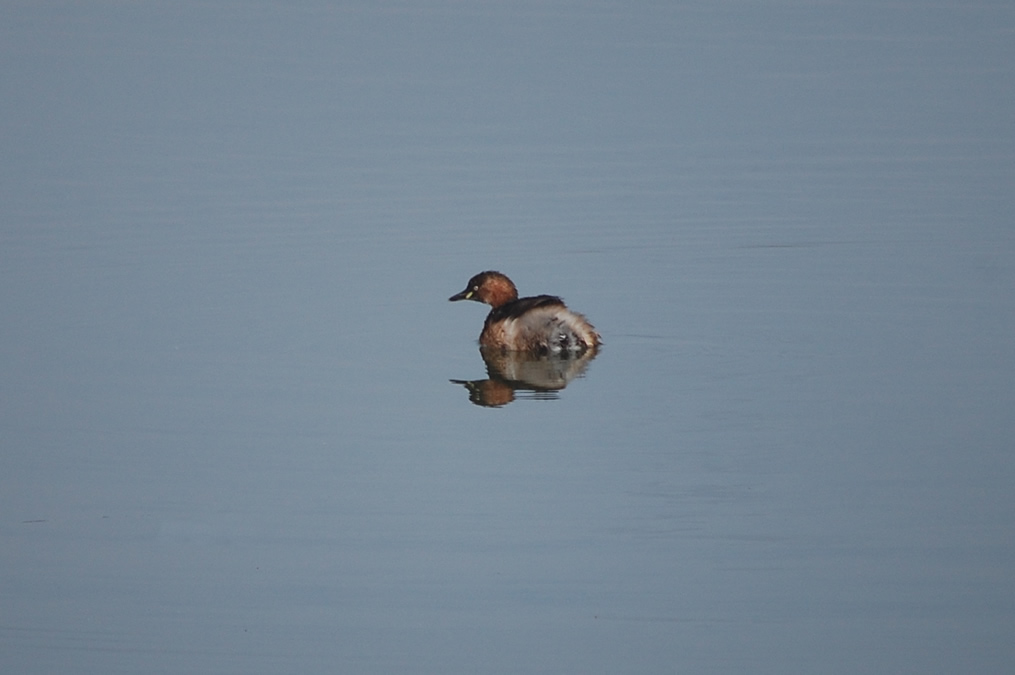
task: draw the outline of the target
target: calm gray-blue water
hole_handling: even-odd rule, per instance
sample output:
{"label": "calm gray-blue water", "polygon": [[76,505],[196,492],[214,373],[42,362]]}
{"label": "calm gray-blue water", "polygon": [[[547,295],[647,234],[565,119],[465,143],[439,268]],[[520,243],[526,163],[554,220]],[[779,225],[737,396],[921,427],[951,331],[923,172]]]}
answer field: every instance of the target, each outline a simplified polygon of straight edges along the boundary
{"label": "calm gray-blue water", "polygon": [[[1015,652],[1015,5],[998,2],[640,2],[6,3],[0,15],[0,669],[6,673],[958,673],[1012,673]],[[487,309],[446,299],[485,268],[508,273],[524,294],[556,293],[595,324],[606,344],[594,359],[485,362],[475,344]]]}

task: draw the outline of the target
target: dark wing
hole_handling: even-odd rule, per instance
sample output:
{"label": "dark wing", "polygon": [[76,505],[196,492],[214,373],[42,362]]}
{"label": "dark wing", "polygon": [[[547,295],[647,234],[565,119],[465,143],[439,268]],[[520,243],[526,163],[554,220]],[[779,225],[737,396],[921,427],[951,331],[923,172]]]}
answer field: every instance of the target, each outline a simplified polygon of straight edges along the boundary
{"label": "dark wing", "polygon": [[564,307],[564,303],[559,297],[547,295],[538,295],[540,296],[526,297],[510,302],[492,310],[489,315],[487,320],[490,322],[509,319],[514,319],[519,317],[528,311],[537,308],[554,306],[559,307]]}

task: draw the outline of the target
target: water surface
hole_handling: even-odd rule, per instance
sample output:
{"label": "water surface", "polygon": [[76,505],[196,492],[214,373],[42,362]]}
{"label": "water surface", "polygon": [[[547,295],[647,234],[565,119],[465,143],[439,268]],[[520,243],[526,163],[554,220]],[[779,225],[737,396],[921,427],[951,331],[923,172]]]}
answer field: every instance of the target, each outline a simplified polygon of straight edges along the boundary
{"label": "water surface", "polygon": [[[806,5],[778,3],[512,3],[501,6],[229,3],[13,5],[3,10],[0,159],[0,442],[0,665],[8,672],[813,672],[1010,672],[1015,659],[1014,498],[1015,267],[1012,8],[988,3]],[[485,309],[445,300],[477,271],[508,272],[524,294],[557,293],[594,322],[607,344],[567,385],[522,387],[497,407],[475,405],[463,383],[490,379],[476,344]]]}

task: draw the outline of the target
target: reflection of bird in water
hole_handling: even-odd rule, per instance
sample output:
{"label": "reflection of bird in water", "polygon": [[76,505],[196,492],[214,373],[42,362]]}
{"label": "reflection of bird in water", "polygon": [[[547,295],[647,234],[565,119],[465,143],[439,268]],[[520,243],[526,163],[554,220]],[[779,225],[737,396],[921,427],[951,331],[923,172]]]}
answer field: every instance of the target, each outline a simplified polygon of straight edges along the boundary
{"label": "reflection of bird in water", "polygon": [[470,393],[470,400],[477,405],[495,407],[506,405],[514,400],[516,391],[527,392],[531,398],[555,399],[558,391],[563,389],[574,379],[583,375],[588,365],[596,356],[596,348],[589,349],[580,354],[534,354],[526,352],[506,352],[495,349],[481,348],[481,353],[487,367],[488,379],[467,381],[463,380],[450,380],[466,387]]}
{"label": "reflection of bird in water", "polygon": [[516,287],[508,277],[496,271],[485,271],[470,279],[465,290],[449,298],[450,301],[472,300],[489,304],[492,308],[487,317],[479,341],[484,348],[495,349],[505,352],[528,352],[538,354],[580,354],[590,350],[595,351],[602,339],[585,317],[568,309],[559,296],[541,295],[519,299]]}

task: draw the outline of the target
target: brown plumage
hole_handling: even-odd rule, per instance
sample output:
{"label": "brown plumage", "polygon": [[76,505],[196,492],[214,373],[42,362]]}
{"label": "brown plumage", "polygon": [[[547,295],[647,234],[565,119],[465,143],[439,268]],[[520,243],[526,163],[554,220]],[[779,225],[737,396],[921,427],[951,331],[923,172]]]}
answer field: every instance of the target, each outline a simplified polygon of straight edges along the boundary
{"label": "brown plumage", "polygon": [[538,353],[579,353],[598,348],[602,339],[585,317],[568,309],[559,297],[547,295],[519,298],[516,287],[508,277],[496,271],[485,271],[471,278],[465,290],[451,297],[449,301],[470,300],[489,304],[492,308],[486,319],[479,341],[484,348],[494,348],[503,351],[522,351]]}

